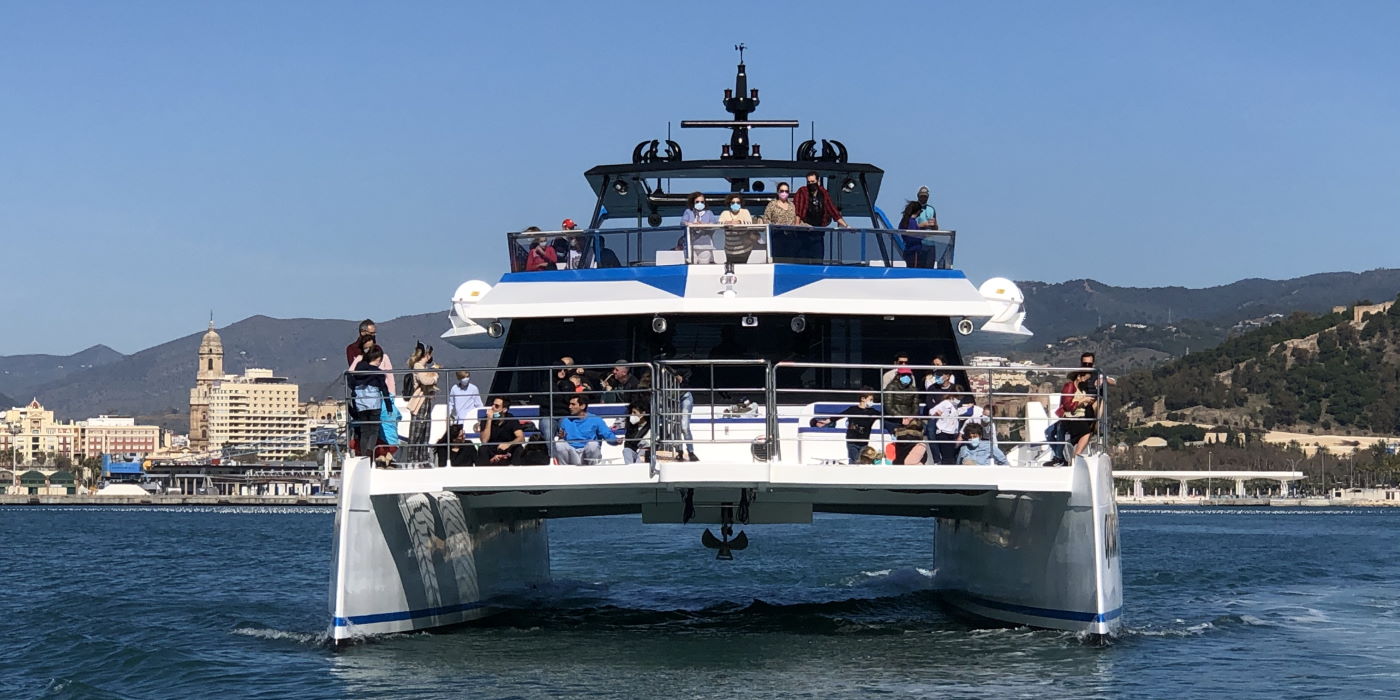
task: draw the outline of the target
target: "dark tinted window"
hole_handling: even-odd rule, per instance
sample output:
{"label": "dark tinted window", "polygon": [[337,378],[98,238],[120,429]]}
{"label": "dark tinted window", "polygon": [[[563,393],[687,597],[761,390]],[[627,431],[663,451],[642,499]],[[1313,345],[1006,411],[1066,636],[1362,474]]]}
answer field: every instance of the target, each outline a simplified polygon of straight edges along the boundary
{"label": "dark tinted window", "polygon": [[[554,365],[561,356],[571,356],[579,364],[608,364],[620,359],[642,363],[660,358],[678,361],[716,359],[761,359],[773,362],[888,364],[901,352],[908,353],[913,364],[927,364],[934,355],[941,355],[949,365],[962,363],[949,319],[938,318],[807,315],[805,332],[797,333],[791,329],[792,314],[757,316],[758,326],[743,327],[739,315],[702,315],[667,318],[668,329],[660,335],[651,331],[652,316],[580,317],[568,322],[561,319],[516,319],[511,326],[500,360],[500,366]],[[857,388],[864,385],[879,389],[879,370],[809,368],[778,372],[780,387]],[[492,391],[536,391],[544,389],[547,373],[499,373]],[[762,372],[731,368],[715,381],[720,387],[763,387]],[[693,384],[707,387],[709,370],[697,372]]]}

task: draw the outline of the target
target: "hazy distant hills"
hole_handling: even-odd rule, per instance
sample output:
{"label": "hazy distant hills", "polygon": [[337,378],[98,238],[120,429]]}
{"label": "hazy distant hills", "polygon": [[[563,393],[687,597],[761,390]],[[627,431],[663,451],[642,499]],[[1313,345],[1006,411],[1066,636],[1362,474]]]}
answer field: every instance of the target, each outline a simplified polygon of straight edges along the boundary
{"label": "hazy distant hills", "polygon": [[10,396],[10,403],[0,402],[7,406],[20,398],[27,403],[29,394],[39,387],[58,381],[76,372],[117,362],[126,356],[104,345],[96,345],[72,355],[64,356],[41,354],[0,356],[0,397]]}
{"label": "hazy distant hills", "polygon": [[1294,311],[1327,312],[1334,306],[1347,305],[1360,300],[1381,301],[1393,299],[1400,288],[1400,269],[1378,269],[1360,273],[1345,272],[1323,273],[1286,280],[1247,279],[1221,286],[1197,289],[1178,287],[1135,288],[1110,286],[1086,279],[1054,284],[1035,282],[1018,282],[1026,296],[1027,324],[1037,335],[1034,341],[1042,343],[1066,336],[1084,333],[1112,323],[1164,324],[1189,319],[1217,322],[1226,325],[1274,313],[1288,314]]}
{"label": "hazy distant hills", "polygon": [[[1354,273],[1325,273],[1287,280],[1250,279],[1207,289],[1115,287],[1087,279],[1062,283],[1020,282],[1026,294],[1027,324],[1037,335],[1029,339],[1007,339],[990,334],[973,334],[964,345],[969,352],[991,351],[1042,361],[1077,364],[1077,353],[1087,348],[1101,351],[1101,365],[1113,371],[1153,366],[1172,358],[1218,345],[1238,322],[1297,311],[1322,312],[1360,300],[1387,301],[1400,292],[1400,269],[1388,269]],[[204,329],[198,328],[188,335],[127,356],[100,345],[71,356],[32,355],[0,357],[0,393],[10,398],[0,404],[15,405],[34,396],[66,420],[106,413],[134,415],[182,430],[196,370],[196,352]],[[255,316],[219,329],[225,348],[225,372],[238,373],[247,367],[267,367],[301,385],[303,399],[339,396],[338,376],[344,369],[343,348],[355,338],[356,320],[283,319]],[[495,361],[490,353],[469,354],[438,340],[449,325],[444,311],[403,317],[380,323],[379,336],[399,367],[417,338],[436,346],[438,363],[447,366],[488,366]]]}

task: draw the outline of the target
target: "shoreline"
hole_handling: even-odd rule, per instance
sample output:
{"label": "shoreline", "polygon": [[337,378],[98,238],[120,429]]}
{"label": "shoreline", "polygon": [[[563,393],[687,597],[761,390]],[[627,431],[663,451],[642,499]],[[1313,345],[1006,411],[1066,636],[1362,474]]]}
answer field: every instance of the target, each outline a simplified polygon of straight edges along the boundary
{"label": "shoreline", "polygon": [[[333,507],[338,504],[338,495],[301,496],[252,496],[176,495],[120,496],[0,494],[0,507],[47,506],[301,506]],[[1254,507],[1400,507],[1400,501],[1333,499],[1319,497],[1267,498],[1141,497],[1119,496],[1116,500],[1118,506]]]}

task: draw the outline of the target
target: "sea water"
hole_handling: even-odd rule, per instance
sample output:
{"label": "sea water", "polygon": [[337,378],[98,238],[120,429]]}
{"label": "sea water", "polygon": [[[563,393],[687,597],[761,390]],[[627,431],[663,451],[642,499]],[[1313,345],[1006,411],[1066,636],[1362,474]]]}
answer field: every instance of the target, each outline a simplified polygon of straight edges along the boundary
{"label": "sea water", "polygon": [[0,697],[188,698],[193,697],[679,697],[968,697],[1340,698],[1400,696],[1400,509],[1124,509],[1121,517],[1126,629],[1120,638],[1104,646],[1087,645],[1070,633],[1021,629],[974,629],[944,615],[930,592],[931,523],[927,520],[819,515],[811,526],[749,526],[751,547],[725,563],[699,545],[700,526],[642,526],[635,517],[591,518],[550,522],[554,583],[545,590],[509,601],[514,609],[477,626],[441,633],[400,635],[335,651],[327,645],[327,592],[333,513],[323,508],[0,508]]}

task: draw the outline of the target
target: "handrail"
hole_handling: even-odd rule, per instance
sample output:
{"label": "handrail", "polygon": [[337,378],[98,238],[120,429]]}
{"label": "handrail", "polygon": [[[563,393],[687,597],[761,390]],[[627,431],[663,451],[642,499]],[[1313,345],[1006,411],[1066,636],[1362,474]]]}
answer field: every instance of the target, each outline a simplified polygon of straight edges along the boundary
{"label": "handrail", "polygon": [[[554,231],[511,232],[506,234],[512,273],[552,269],[584,269],[682,264],[661,254],[670,251],[682,254],[684,264],[782,262],[792,264],[840,265],[877,265],[940,269],[952,268],[957,232],[950,230],[908,230],[885,228],[837,228],[760,224],[703,224],[673,225],[643,228],[601,228]],[[696,257],[697,247],[707,251],[729,251],[722,259],[718,254]],[[532,261],[534,249],[549,249]],[[721,230],[726,234],[723,241],[715,240]],[[867,241],[873,237],[876,244],[873,251]],[[729,259],[734,254],[744,259]]]}
{"label": "handrail", "polygon": [[[583,390],[585,394],[606,395],[608,402],[591,402],[601,416],[625,419],[628,405],[639,405],[650,429],[636,438],[651,446],[641,458],[649,464],[651,476],[659,474],[658,456],[664,451],[677,457],[694,454],[696,442],[712,445],[752,443],[753,458],[768,462],[784,459],[784,449],[795,445],[801,458],[806,423],[840,420],[833,406],[852,405],[859,394],[872,393],[879,397],[880,445],[887,444],[895,428],[915,420],[931,423],[934,394],[966,399],[962,406],[972,413],[942,416],[959,420],[956,440],[929,435],[920,441],[930,446],[961,442],[961,428],[969,416],[986,425],[988,440],[996,445],[1039,447],[1066,442],[1033,435],[1014,436],[1014,428],[1028,419],[1023,406],[1032,401],[1048,404],[1047,421],[1071,426],[1081,421],[1094,420],[1099,448],[1106,444],[1109,427],[1108,404],[1109,385],[1101,371],[1080,367],[953,365],[895,365],[868,363],[772,362],[760,359],[689,359],[646,362],[498,367],[410,369],[346,373],[345,442],[352,433],[386,425],[383,416],[356,409],[356,378],[378,374],[404,376],[430,371],[440,375],[436,391],[428,393],[428,411],[401,417],[395,424],[407,423],[414,438],[398,444],[411,450],[412,462],[433,461],[428,453],[444,445],[450,449],[458,442],[431,441],[431,406],[451,394],[451,382],[441,382],[441,375],[465,370],[474,374],[521,373],[538,375],[514,390],[486,394],[474,415],[458,416],[449,399],[445,422],[458,425],[469,442],[475,433],[466,429],[469,421],[481,417],[489,398],[503,397],[520,406],[516,419],[537,422],[541,435],[524,443],[543,442],[550,455],[555,455],[558,429],[559,373],[571,370],[588,373],[626,366],[639,380],[637,387],[598,386]],[[909,398],[894,402],[889,381],[868,389],[790,382],[782,375],[811,369],[876,370],[886,373],[907,369],[918,379],[926,372],[942,372],[967,386],[923,386],[911,387],[913,413],[892,407],[909,405]],[[1053,415],[1064,396],[1061,390],[1036,390],[1034,383],[1057,382],[1057,374],[1091,372],[1097,411],[1092,418]],[[689,425],[699,418],[709,433],[697,441]],[[744,423],[762,422],[761,435],[748,430],[730,431]],[[1021,384],[1010,388],[996,382],[1009,380],[1006,375],[1021,375]],[[783,424],[797,424],[796,437],[784,433]],[[758,370],[759,374],[734,374],[747,368]],[[707,381],[696,384],[688,379],[700,375]]]}

